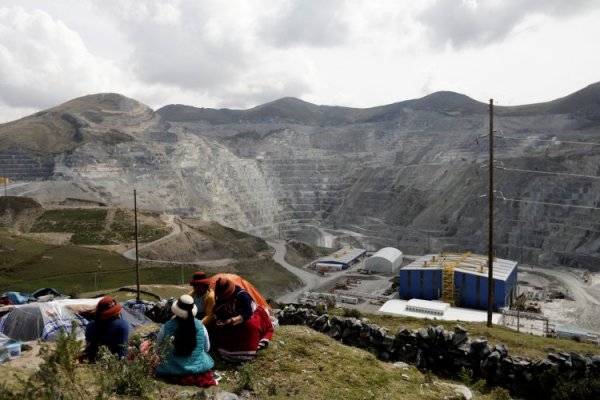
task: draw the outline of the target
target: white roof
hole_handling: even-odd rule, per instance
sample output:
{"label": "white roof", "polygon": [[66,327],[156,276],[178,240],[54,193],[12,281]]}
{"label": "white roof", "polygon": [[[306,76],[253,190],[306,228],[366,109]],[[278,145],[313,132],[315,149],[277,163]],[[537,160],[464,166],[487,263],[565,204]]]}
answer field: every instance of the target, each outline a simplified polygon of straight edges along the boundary
{"label": "white roof", "polygon": [[[454,270],[488,278],[488,270],[487,265],[488,257],[469,253],[442,253],[440,254],[429,254],[421,257],[409,264],[401,268],[403,269],[416,270],[428,269],[435,270],[443,269],[443,267],[452,265]],[[518,263],[515,261],[496,258],[493,261],[493,279],[506,280],[511,273],[517,268]]]}
{"label": "white roof", "polygon": [[[432,303],[428,306],[431,310],[432,307],[439,307],[434,304],[448,305],[441,315],[435,315],[435,319],[454,321],[477,322],[483,322],[487,321],[487,312],[478,310],[454,307],[450,306],[446,303],[435,301],[420,300],[420,302]],[[399,316],[407,316],[431,319],[433,314],[423,312],[411,311],[405,310],[409,302],[416,299],[406,300],[393,299],[386,302],[378,311],[378,313]],[[492,321],[495,325],[499,323],[502,315],[498,313],[492,313]]]}
{"label": "white roof", "polygon": [[399,250],[395,248],[391,247],[385,247],[376,252],[372,257],[379,257],[384,258],[388,260],[393,263],[397,259],[402,256],[402,252]]}
{"label": "white roof", "polygon": [[431,310],[434,311],[443,312],[448,309],[449,305],[450,304],[438,301],[431,301],[420,299],[411,299],[407,302],[406,306],[410,307],[414,307],[418,308]]}
{"label": "white roof", "polygon": [[347,248],[345,247],[328,256],[324,257],[317,260],[318,263],[341,263],[345,264],[349,263],[367,251],[365,249],[353,248]]}

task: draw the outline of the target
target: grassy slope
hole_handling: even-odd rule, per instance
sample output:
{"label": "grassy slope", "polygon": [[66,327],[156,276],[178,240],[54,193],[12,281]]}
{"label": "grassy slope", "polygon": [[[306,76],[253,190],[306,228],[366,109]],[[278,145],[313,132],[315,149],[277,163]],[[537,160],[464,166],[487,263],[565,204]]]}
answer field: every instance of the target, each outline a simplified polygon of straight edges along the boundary
{"label": "grassy slope", "polygon": [[[277,327],[272,345],[260,353],[256,359],[241,366],[223,362],[218,355],[212,354],[216,362],[215,369],[223,376],[219,385],[203,390],[209,396],[221,391],[238,393],[243,389],[250,390],[252,398],[261,399],[357,399],[441,399],[453,395],[451,388],[435,383],[432,376],[423,374],[413,367],[404,369],[395,367],[391,364],[378,361],[374,356],[363,350],[348,347],[322,334],[305,327],[295,326]],[[95,376],[102,371],[95,365],[78,365],[78,378],[71,386],[81,388],[85,398],[93,398],[97,389]],[[161,381],[151,395],[150,399],[179,398],[185,393],[196,392],[198,388],[186,386],[169,385]],[[0,384],[5,384],[13,390],[19,390],[19,384],[15,376],[28,377],[34,370],[24,368],[17,370],[8,365],[0,365]]]}
{"label": "grassy slope", "polygon": [[[36,221],[30,231],[35,232],[63,232],[74,233],[70,241],[75,244],[86,245],[98,245],[115,244],[132,241],[134,237],[134,222],[133,213],[129,210],[116,210],[110,226],[105,226],[109,210],[102,208],[67,208],[46,210]],[[169,230],[164,224],[154,221],[150,224],[141,222],[142,215],[138,219],[138,237],[141,242],[150,242],[168,234]]]}
{"label": "grassy slope", "polygon": [[[64,293],[85,292],[101,292],[110,288],[135,285],[137,278],[135,264],[116,253],[100,249],[75,246],[51,245],[22,236],[12,235],[5,231],[0,231],[0,291],[17,291],[30,292],[42,287],[52,287]],[[295,288],[302,284],[296,277],[271,260],[267,244],[261,239],[213,223],[204,225],[197,230],[214,242],[214,246],[227,247],[238,261],[225,269],[237,273],[252,282],[267,298]],[[75,244],[95,245],[121,243],[130,243],[133,236],[133,216],[130,210],[116,210],[109,226],[106,208],[70,208],[66,209],[47,210],[38,218],[31,230],[35,232],[73,232],[71,240]],[[140,284],[151,284],[186,285],[193,272],[200,268],[192,265],[180,265],[140,262]],[[140,223],[138,232],[141,241],[151,241],[168,233],[168,228],[158,225],[154,218],[148,218],[149,223]],[[218,268],[205,268],[218,273]]]}
{"label": "grassy slope", "polygon": [[[447,388],[427,383],[428,379],[413,367],[404,370],[379,361],[371,354],[363,350],[348,347],[306,327],[296,326],[284,326],[277,329],[271,346],[255,360],[236,374],[226,364],[218,363],[216,368],[223,372],[224,378],[220,390],[235,391],[241,386],[239,376],[245,377],[256,398],[282,399],[287,398],[317,399],[438,399],[453,393]],[[408,382],[402,378],[402,374],[408,375]]]}

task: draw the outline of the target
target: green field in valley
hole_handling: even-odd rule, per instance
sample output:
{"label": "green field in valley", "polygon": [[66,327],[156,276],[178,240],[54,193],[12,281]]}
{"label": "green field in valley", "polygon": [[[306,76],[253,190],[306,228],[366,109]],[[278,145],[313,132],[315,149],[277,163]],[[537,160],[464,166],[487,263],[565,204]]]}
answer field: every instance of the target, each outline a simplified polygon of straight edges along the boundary
{"label": "green field in valley", "polygon": [[[76,292],[87,292],[136,284],[136,272],[135,263],[114,252],[99,249],[68,245],[64,246],[47,244],[21,236],[13,235],[4,230],[0,230],[0,291],[15,291],[30,292],[40,288],[52,287],[63,293]],[[140,284],[181,284],[182,270],[185,280],[197,269],[192,266],[148,265],[140,262]]]}

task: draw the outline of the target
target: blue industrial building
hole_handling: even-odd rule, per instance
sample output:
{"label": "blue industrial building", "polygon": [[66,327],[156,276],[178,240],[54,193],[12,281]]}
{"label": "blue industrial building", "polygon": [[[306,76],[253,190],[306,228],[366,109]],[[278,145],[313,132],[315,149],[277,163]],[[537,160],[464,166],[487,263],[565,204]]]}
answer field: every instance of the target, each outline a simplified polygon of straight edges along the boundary
{"label": "blue industrial building", "polygon": [[328,256],[319,258],[314,264],[317,269],[328,270],[345,270],[366,256],[366,250],[364,249],[343,247],[332,254]]}
{"label": "blue industrial building", "polygon": [[[399,294],[402,299],[442,300],[455,306],[468,308],[487,309],[488,303],[488,279],[487,256],[475,255],[468,253],[461,254],[451,253],[425,255],[399,270]],[[497,309],[510,306],[517,295],[517,262],[496,258],[493,262],[493,285],[494,289],[493,308]]]}

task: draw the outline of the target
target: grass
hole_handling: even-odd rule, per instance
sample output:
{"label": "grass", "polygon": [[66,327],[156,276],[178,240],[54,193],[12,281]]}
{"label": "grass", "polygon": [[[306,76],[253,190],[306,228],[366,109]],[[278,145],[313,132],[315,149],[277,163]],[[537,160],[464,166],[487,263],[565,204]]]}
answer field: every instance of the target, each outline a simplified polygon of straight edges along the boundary
{"label": "grass", "polygon": [[[448,387],[436,384],[428,374],[423,374],[413,367],[402,369],[379,361],[367,351],[348,347],[322,334],[305,327],[295,326],[278,327],[270,347],[260,352],[256,359],[243,365],[233,365],[222,360],[212,351],[216,363],[215,368],[223,377],[219,384],[202,391],[209,397],[220,391],[239,393],[243,390],[250,390],[252,398],[263,399],[358,399],[438,399],[451,396],[453,392]],[[95,376],[106,375],[103,379],[109,381],[116,368],[108,369],[100,365],[75,365],[75,369],[65,376],[71,379],[65,393],[78,393],[80,400],[95,398],[103,390]],[[184,392],[196,392],[199,388],[173,385],[157,380],[157,385],[146,397],[151,399],[180,398]],[[20,383],[15,378],[15,373],[25,380],[33,371],[11,369],[9,365],[1,365],[0,370],[0,385],[5,384],[17,395]],[[139,381],[148,379],[139,375]],[[59,393],[55,393],[55,398],[61,398]],[[66,379],[63,372],[60,379]],[[51,385],[52,379],[46,379]]]}
{"label": "grass", "polygon": [[[364,350],[347,347],[322,334],[305,327],[295,326],[284,326],[277,329],[272,345],[246,368],[252,370],[244,374],[250,377],[253,394],[256,398],[282,399],[287,398],[320,399],[438,399],[453,393],[446,388],[427,383],[425,377],[414,366],[404,370],[379,361],[372,355]],[[239,384],[234,375],[232,380],[231,371],[223,370],[224,380],[222,388],[226,390],[235,390]],[[402,374],[408,375],[408,380],[403,379]]]}
{"label": "grass", "polygon": [[56,209],[45,211],[36,221],[31,230],[33,232],[77,232],[85,230],[94,231],[102,230],[104,221],[107,215],[107,209]]}
{"label": "grass", "polygon": [[[81,292],[88,292],[104,288],[115,288],[135,284],[136,280],[136,270],[133,262],[116,253],[94,248],[89,248],[71,245],[65,246],[47,244],[21,236],[12,235],[5,230],[0,230],[0,292],[8,290],[30,292],[43,287],[52,287],[64,293],[68,293],[74,290]],[[197,267],[184,265],[178,266],[140,263],[140,282],[144,284],[164,284],[177,285],[181,283],[182,272],[186,283]]]}
{"label": "grass", "polygon": [[298,287],[302,284],[298,278],[275,262],[269,257],[259,257],[261,258],[247,260],[239,262],[233,265],[235,272],[252,283],[266,298],[275,296],[288,290],[294,289]]}
{"label": "grass", "polygon": [[[73,233],[71,243],[81,245],[103,245],[116,244],[124,242],[131,242],[134,238],[134,222],[133,213],[128,210],[115,210],[110,226],[106,227],[109,210],[102,208],[77,208],[73,209],[57,209],[45,211],[36,221],[30,232],[52,232]],[[149,242],[157,239],[167,234],[169,230],[164,225],[154,221],[150,224],[140,222],[138,217],[138,239],[142,242]]]}

